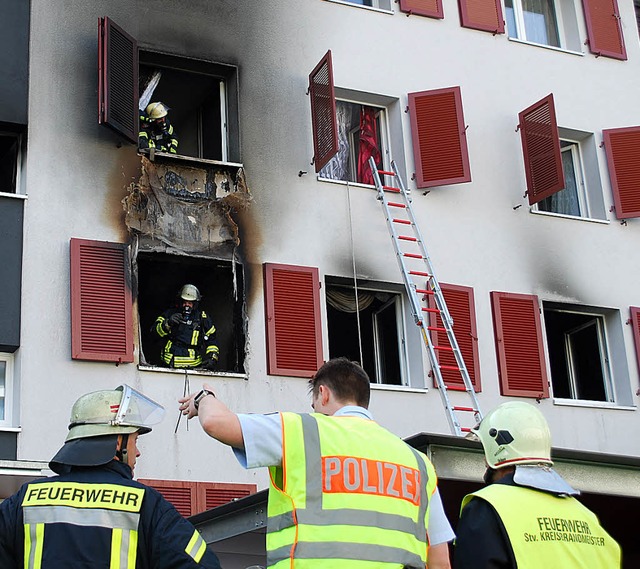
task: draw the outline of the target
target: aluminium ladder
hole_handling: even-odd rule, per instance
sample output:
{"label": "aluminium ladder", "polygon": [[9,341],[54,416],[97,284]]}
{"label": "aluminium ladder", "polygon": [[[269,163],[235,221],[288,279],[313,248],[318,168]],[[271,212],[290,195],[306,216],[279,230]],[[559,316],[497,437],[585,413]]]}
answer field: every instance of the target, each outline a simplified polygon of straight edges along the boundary
{"label": "aluminium ladder", "polygon": [[[390,233],[407,292],[411,302],[412,311],[416,325],[420,327],[424,343],[427,349],[436,383],[444,405],[452,432],[458,436],[470,431],[470,427],[462,427],[457,414],[463,412],[472,413],[477,424],[482,416],[472,383],[453,330],[453,320],[449,312],[440,286],[434,274],[431,262],[412,210],[409,193],[398,173],[395,161],[391,162],[392,171],[378,170],[373,158],[369,158],[369,162],[378,194],[377,198],[382,204]],[[466,392],[470,400],[470,405],[452,405],[447,391]],[[442,373],[443,369],[459,373],[464,386],[446,385]],[[456,366],[439,364],[438,352],[451,352],[455,358]],[[446,332],[449,345],[435,345],[431,339],[431,332]],[[429,314],[439,315],[443,327],[429,325]],[[380,177],[389,176],[393,181],[391,185],[385,185]],[[388,201],[386,193],[396,194],[398,201]],[[396,227],[410,230],[412,235],[400,234]],[[416,247],[418,252],[404,251],[401,246]],[[399,210],[398,218],[392,215],[391,210]],[[427,284],[423,285],[415,284],[418,279]],[[428,302],[429,297],[433,298],[433,303]]]}

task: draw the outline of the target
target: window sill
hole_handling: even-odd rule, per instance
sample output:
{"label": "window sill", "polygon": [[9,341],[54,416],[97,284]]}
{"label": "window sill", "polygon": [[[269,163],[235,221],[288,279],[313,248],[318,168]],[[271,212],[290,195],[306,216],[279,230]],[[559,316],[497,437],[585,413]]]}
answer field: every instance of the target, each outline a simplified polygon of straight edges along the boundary
{"label": "window sill", "polygon": [[233,372],[213,371],[191,369],[169,368],[144,364],[138,364],[138,370],[159,373],[177,374],[184,377],[185,375],[194,376],[215,376],[225,378],[234,378],[247,380],[248,378],[247,374]]}
{"label": "window sill", "polygon": [[563,48],[541,44],[524,40],[518,38],[514,38],[508,37],[509,41],[526,45],[529,45],[546,49],[558,52],[570,54],[571,55],[582,56],[586,55],[582,52],[578,52],[570,50]]}
{"label": "window sill", "polygon": [[390,9],[389,10],[385,9],[368,6],[366,6],[355,4],[346,0],[325,0],[327,1],[338,4],[367,10],[386,14],[393,15],[394,11]]}
{"label": "window sill", "polygon": [[347,181],[330,179],[331,178],[324,178],[318,175],[317,176],[317,180],[321,182],[329,183],[334,184],[351,187],[357,187],[372,190],[376,190],[375,186],[373,185]]}
{"label": "window sill", "polygon": [[551,212],[542,211],[530,208],[530,213],[544,216],[561,218],[580,221],[590,222],[600,224],[608,225],[611,223],[609,220],[605,220],[594,218],[583,217],[557,213]]}
{"label": "window sill", "polygon": [[429,389],[427,388],[417,388],[409,386],[402,386],[386,384],[371,383],[370,386],[372,390],[381,391],[392,391],[412,393],[420,393],[424,394],[428,393]]}
{"label": "window sill", "polygon": [[9,198],[23,199],[27,199],[27,195],[21,194],[12,193],[4,192],[0,192],[0,197]]}
{"label": "window sill", "polygon": [[0,432],[13,432],[18,433],[22,432],[22,428],[20,427],[7,426],[3,425],[0,424]]}
{"label": "window sill", "polygon": [[238,163],[215,160],[194,157],[178,154],[163,152],[153,152],[153,153],[146,149],[140,150],[139,148],[138,153],[147,157],[151,162],[155,162],[158,158],[162,159],[161,162],[167,161],[174,162],[196,164],[207,167],[208,166],[225,167],[235,169],[243,168],[243,163]]}
{"label": "window sill", "polygon": [[635,411],[638,409],[634,406],[621,405],[614,402],[593,401],[579,400],[565,399],[553,398],[553,405],[590,408],[609,409],[628,411]]}

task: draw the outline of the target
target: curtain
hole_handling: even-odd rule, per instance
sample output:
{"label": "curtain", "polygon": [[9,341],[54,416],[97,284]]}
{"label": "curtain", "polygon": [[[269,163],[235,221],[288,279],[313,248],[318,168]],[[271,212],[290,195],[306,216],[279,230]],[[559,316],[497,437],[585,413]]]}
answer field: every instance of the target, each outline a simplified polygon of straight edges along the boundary
{"label": "curtain", "polygon": [[374,180],[373,175],[369,166],[369,158],[373,157],[377,165],[381,160],[380,150],[378,147],[378,143],[376,115],[376,110],[370,107],[362,106],[360,113],[360,123],[359,146],[357,170],[357,181],[361,183],[374,185]]}
{"label": "curtain", "polygon": [[333,308],[342,312],[353,313],[364,310],[370,306],[375,297],[374,293],[367,291],[358,291],[358,305],[356,309],[355,290],[328,288],[326,292],[327,303]]}

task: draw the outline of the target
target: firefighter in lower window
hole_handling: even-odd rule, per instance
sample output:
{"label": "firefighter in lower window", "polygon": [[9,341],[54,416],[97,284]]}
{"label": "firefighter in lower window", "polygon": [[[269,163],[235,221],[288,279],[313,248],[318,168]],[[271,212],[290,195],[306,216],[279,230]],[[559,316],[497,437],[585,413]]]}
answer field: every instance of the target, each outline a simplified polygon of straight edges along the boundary
{"label": "firefighter in lower window", "polygon": [[180,290],[177,296],[176,305],[162,313],[156,320],[153,329],[158,336],[167,340],[161,352],[162,362],[169,367],[176,368],[201,368],[209,370],[217,369],[219,351],[216,341],[216,329],[211,318],[205,312],[199,308],[199,303],[202,297],[197,287],[192,284],[185,284]]}
{"label": "firefighter in lower window", "polygon": [[145,112],[140,114],[139,149],[154,149],[158,151],[177,154],[178,141],[168,117],[169,108],[161,102],[152,102],[146,107]]}

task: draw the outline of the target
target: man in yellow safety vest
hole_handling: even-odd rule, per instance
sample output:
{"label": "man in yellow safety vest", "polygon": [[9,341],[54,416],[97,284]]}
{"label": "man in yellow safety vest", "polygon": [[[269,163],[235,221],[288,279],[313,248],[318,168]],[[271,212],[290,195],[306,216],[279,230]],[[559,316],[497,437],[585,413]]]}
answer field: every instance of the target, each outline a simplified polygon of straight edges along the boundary
{"label": "man in yellow safety vest", "polygon": [[552,469],[550,432],[545,418],[537,408],[527,402],[506,402],[490,412],[472,431],[471,436],[479,439],[483,446],[488,467],[485,476],[486,487],[463,498],[454,554],[454,569],[615,569],[621,566],[620,548],[613,538],[603,529],[595,515],[574,497],[578,493]]}
{"label": "man in yellow safety vest", "polygon": [[448,543],[454,536],[444,512],[436,485],[436,474],[428,458],[373,421],[369,411],[370,381],[362,366],[343,357],[326,362],[310,381],[314,414],[284,413],[264,415],[235,414],[226,407],[206,384],[201,392],[180,399],[180,409],[189,418],[198,416],[203,429],[212,437],[233,447],[239,461],[247,468],[270,466],[270,487],[268,505],[267,557],[268,568],[361,569],[450,569]]}

